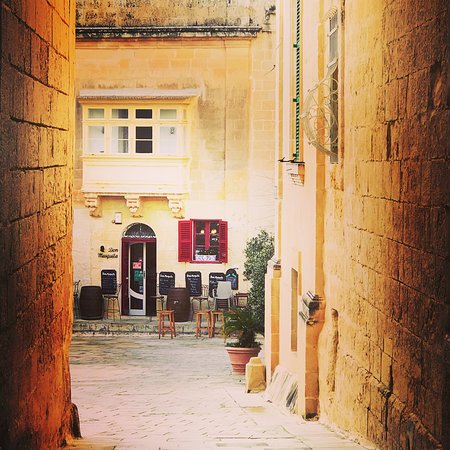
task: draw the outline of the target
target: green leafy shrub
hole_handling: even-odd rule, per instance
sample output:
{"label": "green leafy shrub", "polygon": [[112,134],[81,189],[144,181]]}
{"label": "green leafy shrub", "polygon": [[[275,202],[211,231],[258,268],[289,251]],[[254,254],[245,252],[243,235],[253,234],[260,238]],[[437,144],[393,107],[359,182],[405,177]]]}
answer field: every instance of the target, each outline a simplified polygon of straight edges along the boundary
{"label": "green leafy shrub", "polygon": [[243,276],[252,283],[249,291],[248,304],[252,309],[259,326],[262,333],[264,332],[265,288],[265,276],[267,269],[267,264],[274,254],[274,239],[273,235],[265,230],[261,230],[255,237],[249,239],[244,250],[245,259]]}
{"label": "green leafy shrub", "polygon": [[227,346],[246,348],[255,348],[260,346],[260,343],[256,341],[256,334],[264,331],[260,324],[253,310],[249,305],[245,308],[236,308],[224,312],[224,332],[226,336],[234,335],[237,340],[233,342],[227,343]]}

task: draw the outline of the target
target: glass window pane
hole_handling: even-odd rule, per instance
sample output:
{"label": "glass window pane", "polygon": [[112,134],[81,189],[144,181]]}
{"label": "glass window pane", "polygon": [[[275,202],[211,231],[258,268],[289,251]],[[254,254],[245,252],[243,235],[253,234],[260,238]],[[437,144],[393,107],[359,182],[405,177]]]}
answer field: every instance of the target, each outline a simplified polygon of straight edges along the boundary
{"label": "glass window pane", "polygon": [[112,109],[112,118],[115,119],[127,119],[128,117],[128,109]]}
{"label": "glass window pane", "polygon": [[201,260],[201,255],[205,254],[205,246],[206,238],[205,240],[206,226],[206,221],[196,221],[195,224],[194,248],[194,255],[193,260]]}
{"label": "glass window pane", "polygon": [[89,139],[99,139],[99,138],[103,139],[104,135],[104,126],[89,126],[88,129],[88,135]]}
{"label": "glass window pane", "polygon": [[102,108],[89,108],[88,111],[88,118],[95,119],[99,119],[104,118],[104,109]]}
{"label": "glass window pane", "polygon": [[88,126],[87,152],[92,153],[104,153],[105,146],[104,141],[104,126]]}
{"label": "glass window pane", "polygon": [[136,109],[136,118],[141,119],[151,119],[152,117],[152,109]]}
{"label": "glass window pane", "polygon": [[136,139],[152,139],[152,127],[136,127]]}
{"label": "glass window pane", "polygon": [[112,129],[112,136],[114,140],[117,139],[128,139],[128,127],[124,126],[113,126]]}
{"label": "glass window pane", "polygon": [[177,153],[177,127],[161,126],[160,129],[160,154],[173,154]]}
{"label": "glass window pane", "polygon": [[136,153],[152,153],[152,145],[153,145],[152,141],[136,141]]}
{"label": "glass window pane", "polygon": [[177,110],[175,109],[161,109],[160,112],[160,119],[176,119],[177,117]]}
{"label": "glass window pane", "polygon": [[111,153],[128,153],[128,127],[122,126],[113,126],[111,129]]}

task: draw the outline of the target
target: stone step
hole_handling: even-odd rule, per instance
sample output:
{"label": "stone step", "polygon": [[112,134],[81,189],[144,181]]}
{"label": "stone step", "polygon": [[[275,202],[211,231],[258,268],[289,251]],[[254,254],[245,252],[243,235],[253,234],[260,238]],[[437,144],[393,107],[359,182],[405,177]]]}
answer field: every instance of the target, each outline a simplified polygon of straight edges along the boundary
{"label": "stone step", "polygon": [[[158,334],[158,323],[156,317],[137,317],[121,316],[123,318],[95,320],[89,320],[75,319],[73,323],[73,333],[79,333],[106,334],[130,334],[137,333]],[[175,325],[177,334],[189,334],[194,335],[196,328],[195,321],[187,322],[175,322]],[[219,327],[217,327],[217,335],[221,337],[219,332]],[[206,332],[202,332],[202,335],[206,335]]]}

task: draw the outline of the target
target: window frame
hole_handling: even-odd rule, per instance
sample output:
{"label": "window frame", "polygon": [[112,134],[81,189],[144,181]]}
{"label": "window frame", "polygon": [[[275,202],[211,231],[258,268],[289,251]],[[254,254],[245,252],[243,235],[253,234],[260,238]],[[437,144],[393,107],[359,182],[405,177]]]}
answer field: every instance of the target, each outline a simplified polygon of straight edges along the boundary
{"label": "window frame", "polygon": [[[181,103],[174,104],[150,102],[136,104],[125,102],[86,102],[82,101],[82,149],[83,155],[141,157],[153,156],[160,157],[171,157],[184,156],[187,152],[188,105]],[[121,153],[113,151],[113,127],[128,127],[128,152]],[[137,131],[139,127],[151,127],[152,138],[147,142],[151,142],[151,152],[136,152],[136,143],[143,140],[137,138]],[[89,127],[104,127],[103,151],[90,151],[89,146],[90,142],[89,135]],[[170,146],[162,152],[160,130],[164,127],[174,127],[176,135],[174,148]],[[113,110],[120,110],[125,108],[128,112],[128,118],[113,118]],[[161,118],[161,110],[176,110],[176,118]],[[151,118],[137,118],[137,110],[152,110]],[[104,110],[103,118],[90,117],[89,110]]]}
{"label": "window frame", "polygon": [[[226,263],[228,260],[228,222],[220,219],[188,219],[178,221],[178,261],[199,264],[209,263],[216,264]],[[216,259],[213,260],[206,257],[199,259],[196,257],[208,255],[199,255],[197,249],[202,246],[206,251],[216,246],[211,244],[211,235],[216,235],[212,231],[212,224],[217,224],[217,233],[218,237]],[[202,222],[204,233],[197,232],[198,226]],[[199,244],[200,234],[205,239],[204,244]]]}
{"label": "window frame", "polygon": [[[330,158],[331,163],[338,163],[339,135],[339,68],[339,17],[337,9],[328,18],[327,44],[328,46],[328,60],[327,64],[330,83],[330,102],[329,107],[336,120],[335,125],[329,129],[330,149],[331,153]],[[333,27],[333,21],[335,22]]]}

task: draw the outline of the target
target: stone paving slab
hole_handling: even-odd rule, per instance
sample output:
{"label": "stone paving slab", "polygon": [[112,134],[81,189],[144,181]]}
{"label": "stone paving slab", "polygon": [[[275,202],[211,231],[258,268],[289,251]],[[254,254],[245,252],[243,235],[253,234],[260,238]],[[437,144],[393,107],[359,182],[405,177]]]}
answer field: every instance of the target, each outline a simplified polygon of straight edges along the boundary
{"label": "stone paving slab", "polygon": [[172,340],[168,337],[160,340],[154,336],[141,334],[122,336],[86,336],[74,335],[71,350],[72,399],[79,409],[83,439],[70,443],[68,449],[172,450],[241,449],[249,448],[314,450],[337,449],[367,449],[317,422],[305,422],[300,417],[286,414],[264,400],[261,393],[246,394],[244,377],[232,374],[223,341],[220,337],[214,339],[179,336]]}

